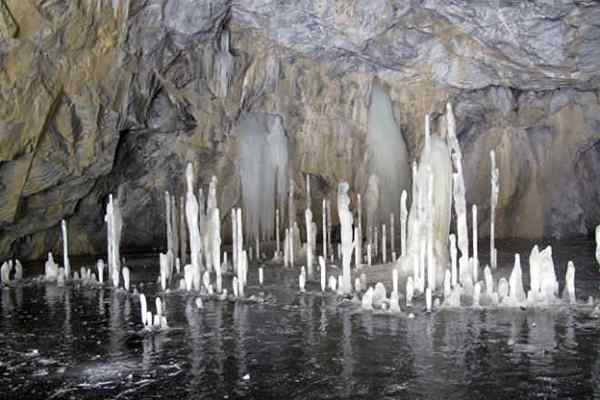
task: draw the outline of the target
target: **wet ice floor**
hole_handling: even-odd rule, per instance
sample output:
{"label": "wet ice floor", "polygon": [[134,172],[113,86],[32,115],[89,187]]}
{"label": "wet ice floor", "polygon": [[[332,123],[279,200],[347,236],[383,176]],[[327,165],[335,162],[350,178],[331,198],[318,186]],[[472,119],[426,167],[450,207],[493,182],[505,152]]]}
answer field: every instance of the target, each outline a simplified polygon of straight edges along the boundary
{"label": "wet ice floor", "polygon": [[[549,309],[480,309],[440,310],[431,314],[422,313],[422,302],[414,307],[415,318],[364,311],[332,294],[323,296],[312,282],[307,295],[297,293],[297,271],[285,271],[280,267],[266,267],[264,288],[259,288],[256,268],[250,270],[248,294],[264,293],[264,303],[206,300],[202,311],[193,304],[196,296],[177,291],[162,295],[171,330],[149,334],[142,330],[138,297],[121,291],[75,286],[60,289],[56,285],[29,282],[1,291],[0,338],[0,398],[78,399],[227,398],[283,399],[384,398],[457,398],[543,398],[547,399],[600,398],[600,321],[592,316],[594,307],[585,305],[588,296],[600,297],[598,268],[593,262],[593,244],[588,242],[564,242],[553,245],[556,267],[562,288],[567,260],[575,261],[578,306]],[[158,265],[133,267],[132,283],[141,284],[153,311]],[[520,241],[498,243],[503,274],[508,275],[514,251],[521,251],[524,271],[528,271],[527,256],[532,244]]]}

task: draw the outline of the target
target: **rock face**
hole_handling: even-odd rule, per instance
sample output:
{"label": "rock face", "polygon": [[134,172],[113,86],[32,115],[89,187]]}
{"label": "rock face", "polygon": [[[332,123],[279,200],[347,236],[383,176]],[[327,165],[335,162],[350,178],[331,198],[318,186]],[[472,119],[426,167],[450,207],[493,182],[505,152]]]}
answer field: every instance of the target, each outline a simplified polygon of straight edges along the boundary
{"label": "rock face", "polygon": [[[184,190],[183,170],[187,162],[193,162],[200,185],[207,187],[210,177],[216,174],[222,219],[240,200],[237,124],[242,113],[280,116],[290,143],[291,175],[295,176],[297,204],[304,204],[304,173],[312,174],[312,196],[334,198],[338,181],[348,181],[354,193],[365,191],[368,177],[367,124],[370,93],[375,81],[390,97],[397,123],[405,137],[411,159],[422,145],[424,113],[432,113],[434,130],[442,128],[445,101],[454,103],[464,162],[467,203],[478,203],[482,235],[489,225],[489,150],[495,149],[500,175],[500,197],[496,223],[498,237],[569,236],[591,232],[600,219],[600,93],[600,3],[578,0],[516,2],[483,0],[470,1],[300,0],[285,2],[273,0],[134,0],[44,1],[0,0],[0,255],[39,258],[49,250],[60,251],[60,219],[69,219],[71,254],[105,252],[106,229],[102,213],[109,193],[120,193],[124,222],[122,242],[125,250],[165,248],[164,190],[180,196]],[[228,241],[229,224],[222,224]],[[320,209],[314,209],[316,220],[320,221]]]}

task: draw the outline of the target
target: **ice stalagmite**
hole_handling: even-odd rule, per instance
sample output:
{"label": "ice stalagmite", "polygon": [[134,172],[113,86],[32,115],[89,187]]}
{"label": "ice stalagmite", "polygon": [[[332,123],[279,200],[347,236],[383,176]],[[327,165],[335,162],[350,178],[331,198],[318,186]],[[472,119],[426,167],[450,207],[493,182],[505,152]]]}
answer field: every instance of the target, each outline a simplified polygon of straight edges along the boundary
{"label": "ice stalagmite", "polygon": [[595,255],[596,260],[599,266],[600,266],[600,225],[598,225],[595,230],[595,240],[596,244]]}
{"label": "ice stalagmite", "polygon": [[408,215],[407,206],[407,193],[404,189],[401,196],[401,209],[400,213],[401,223],[400,227],[401,229],[401,256],[403,257],[407,255],[407,225],[406,227]]}
{"label": "ice stalagmite", "polygon": [[324,257],[320,256],[318,260],[320,269],[320,281],[322,292],[325,292],[327,283],[326,276],[326,262]]}
{"label": "ice stalagmite", "polygon": [[216,287],[217,293],[221,293],[222,289],[221,253],[221,245],[220,222],[220,213],[218,208],[214,208],[211,212],[211,223],[212,233],[211,237],[212,243],[211,247],[212,253],[213,266],[215,271],[216,279]]}
{"label": "ice stalagmite", "polygon": [[312,213],[309,207],[305,211],[305,215],[306,231],[307,235],[306,240],[306,259],[308,275],[309,277],[313,277],[313,265],[314,249],[312,241],[313,234],[313,230]]}
{"label": "ice stalagmite", "polygon": [[341,182],[338,187],[338,213],[341,226],[341,236],[343,284],[341,289],[343,293],[350,293],[352,289],[351,284],[351,276],[350,267],[353,245],[353,231],[352,227],[353,219],[350,209],[350,199],[348,195],[349,185],[345,182]]}
{"label": "ice stalagmite", "polygon": [[570,304],[576,304],[575,291],[575,267],[572,261],[569,260],[565,277],[565,287],[563,291],[563,298],[568,300]]}
{"label": "ice stalagmite", "polygon": [[63,262],[65,270],[65,275],[67,279],[70,279],[71,275],[71,271],[69,258],[68,251],[68,244],[67,225],[65,220],[62,220],[61,223],[63,243]]}
{"label": "ice stalagmite", "polygon": [[400,200],[402,191],[410,186],[410,163],[406,143],[402,132],[395,120],[392,103],[390,97],[378,83],[374,83],[372,87],[368,115],[367,141],[369,152],[369,172],[378,176],[379,199],[374,220],[368,220],[368,226],[377,226],[385,221],[391,213],[396,211]]}
{"label": "ice stalagmite", "polygon": [[510,302],[514,305],[519,305],[526,300],[526,295],[523,287],[522,276],[522,272],[519,254],[515,254],[515,259],[513,269],[510,275],[509,280],[509,292]]}
{"label": "ice stalagmite", "polygon": [[123,267],[122,271],[124,286],[125,290],[129,291],[130,289],[130,272],[129,268],[125,266],[126,267]]}
{"label": "ice stalagmite", "polygon": [[99,283],[102,284],[104,283],[104,269],[105,265],[103,260],[102,259],[98,259],[100,260],[97,260],[97,267]]}
{"label": "ice stalagmite", "polygon": [[497,269],[497,254],[495,246],[495,214],[498,203],[499,189],[499,171],[496,167],[495,156],[495,151],[491,149],[490,153],[491,169],[491,189],[490,204],[491,208],[490,221],[490,262],[492,269]]}
{"label": "ice stalagmite", "polygon": [[199,226],[199,209],[198,202],[194,193],[194,177],[192,164],[188,163],[186,170],[186,182],[187,186],[186,203],[186,215],[190,241],[190,246],[191,264],[193,268],[193,282],[196,290],[200,290],[201,266],[201,240]]}
{"label": "ice stalagmite", "polygon": [[379,179],[377,175],[371,174],[369,177],[367,190],[365,194],[366,206],[366,211],[368,235],[367,239],[368,243],[373,244],[375,240],[373,237],[373,230],[374,230],[378,220],[378,211],[380,198],[379,187]]}
{"label": "ice stalagmite", "polygon": [[120,243],[122,227],[122,218],[118,198],[113,198],[112,193],[109,197],[105,219],[107,225],[108,247],[108,257],[109,277],[112,279],[113,285],[116,289],[119,285],[120,277]]}
{"label": "ice stalagmite", "polygon": [[[414,166],[413,193],[413,198],[408,220],[407,253],[411,261],[418,260],[420,266],[425,256],[427,247],[421,248],[427,239],[427,228],[428,212],[432,212],[433,230],[433,255],[434,259],[436,284],[442,286],[445,270],[449,260],[448,240],[452,201],[452,163],[449,149],[444,138],[438,135],[430,135],[429,118],[426,118],[425,145],[422,150],[418,168]],[[433,175],[433,207],[429,210],[428,204],[429,170]],[[411,263],[403,263],[403,267],[406,273],[411,273],[413,269]]]}
{"label": "ice stalagmite", "polygon": [[147,311],[147,301],[145,296],[142,292],[142,294],[140,294],[141,317],[142,324],[145,326],[148,324],[147,317],[148,316]]}
{"label": "ice stalagmite", "polygon": [[448,146],[450,151],[454,169],[453,178],[453,184],[454,208],[457,219],[457,238],[458,248],[460,252],[459,264],[466,263],[469,257],[469,241],[467,225],[467,212],[465,196],[465,187],[462,162],[462,154],[456,134],[456,123],[452,105],[451,103],[447,103],[446,122],[447,120],[447,138]]}

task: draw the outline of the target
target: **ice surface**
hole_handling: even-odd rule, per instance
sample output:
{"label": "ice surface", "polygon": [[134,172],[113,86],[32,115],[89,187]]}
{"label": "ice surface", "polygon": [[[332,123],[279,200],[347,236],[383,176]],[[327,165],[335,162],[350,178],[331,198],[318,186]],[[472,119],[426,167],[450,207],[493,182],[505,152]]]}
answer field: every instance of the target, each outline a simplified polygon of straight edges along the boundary
{"label": "ice surface", "polygon": [[[369,149],[369,172],[377,175],[380,195],[374,216],[375,220],[368,218],[368,226],[375,226],[384,222],[392,212],[396,212],[399,205],[402,191],[410,187],[410,162],[405,139],[395,119],[391,101],[389,97],[379,85],[374,84],[371,91],[370,105],[368,111],[368,125],[367,142]],[[367,199],[367,208],[370,203]]]}

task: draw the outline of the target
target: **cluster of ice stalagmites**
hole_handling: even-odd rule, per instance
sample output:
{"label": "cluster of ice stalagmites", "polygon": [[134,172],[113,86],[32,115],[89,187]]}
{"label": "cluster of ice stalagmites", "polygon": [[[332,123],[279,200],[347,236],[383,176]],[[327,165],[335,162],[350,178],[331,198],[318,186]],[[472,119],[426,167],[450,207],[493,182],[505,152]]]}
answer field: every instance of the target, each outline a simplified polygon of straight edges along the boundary
{"label": "cluster of ice stalagmites", "polygon": [[[15,260],[14,265],[12,260],[8,260],[3,263],[0,268],[0,283],[5,286],[9,286],[13,281],[19,281],[23,279],[23,268],[19,260]],[[13,278],[11,281],[11,274],[14,270]]]}
{"label": "cluster of ice stalagmites", "polygon": [[162,301],[160,297],[155,298],[155,313],[153,314],[148,308],[146,297],[144,294],[140,294],[140,304],[141,322],[145,329],[150,330],[164,330],[169,328]]}

